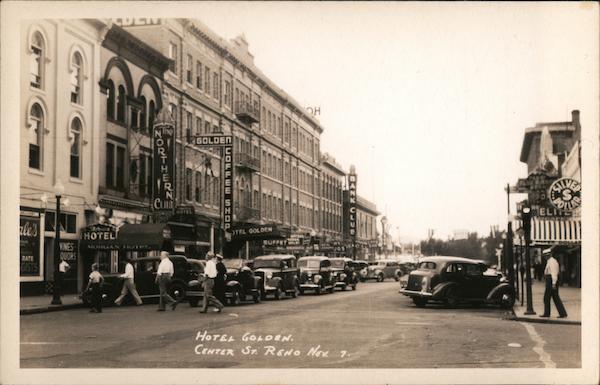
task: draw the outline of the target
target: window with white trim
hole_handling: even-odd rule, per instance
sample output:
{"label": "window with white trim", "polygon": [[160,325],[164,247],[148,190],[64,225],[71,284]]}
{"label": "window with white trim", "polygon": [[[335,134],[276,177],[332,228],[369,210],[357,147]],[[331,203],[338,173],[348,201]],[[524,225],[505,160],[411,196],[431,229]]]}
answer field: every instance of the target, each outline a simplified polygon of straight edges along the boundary
{"label": "window with white trim", "polygon": [[83,60],[79,52],[75,52],[71,59],[71,63],[72,69],[70,83],[71,81],[71,103],[82,104],[82,96],[83,74]]}
{"label": "window with white trim", "polygon": [[82,139],[82,125],[81,121],[77,116],[71,121],[70,132],[71,140],[72,140],[70,152],[70,176],[74,178],[81,179],[81,161]]}
{"label": "window with white trim", "polygon": [[45,43],[43,38],[40,32],[35,32],[32,37],[30,48],[32,52],[30,60],[30,86],[41,89],[43,88],[44,59],[45,53]]}
{"label": "window with white trim", "polygon": [[44,133],[45,127],[45,119],[43,110],[38,103],[34,103],[31,107],[29,116],[31,124],[31,128],[29,138],[29,167],[33,169],[42,170],[43,168]]}

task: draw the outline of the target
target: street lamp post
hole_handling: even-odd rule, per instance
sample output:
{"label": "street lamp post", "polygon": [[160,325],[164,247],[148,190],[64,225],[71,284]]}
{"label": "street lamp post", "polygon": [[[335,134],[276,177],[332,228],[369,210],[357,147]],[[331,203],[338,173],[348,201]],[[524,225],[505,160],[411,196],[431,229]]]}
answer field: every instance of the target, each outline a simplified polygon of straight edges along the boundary
{"label": "street lamp post", "polygon": [[526,279],[527,291],[527,307],[525,315],[532,315],[536,314],[533,308],[532,297],[531,267],[530,255],[530,251],[529,244],[530,246],[531,226],[531,208],[527,206],[524,206],[521,211],[522,215],[525,244]]}
{"label": "street lamp post", "polygon": [[59,271],[60,257],[60,202],[62,195],[64,192],[64,187],[58,179],[54,187],[54,189],[56,200],[55,227],[54,254],[54,274],[53,297],[51,303],[53,305],[62,305],[61,296],[61,276]]}

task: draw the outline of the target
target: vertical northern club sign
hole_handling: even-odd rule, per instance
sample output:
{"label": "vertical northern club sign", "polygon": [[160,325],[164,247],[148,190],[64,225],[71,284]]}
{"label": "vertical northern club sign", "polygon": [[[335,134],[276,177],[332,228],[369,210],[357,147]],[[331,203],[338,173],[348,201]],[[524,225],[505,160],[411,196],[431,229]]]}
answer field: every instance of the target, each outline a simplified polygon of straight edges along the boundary
{"label": "vertical northern club sign", "polygon": [[348,180],[349,218],[349,234],[352,240],[353,247],[356,241],[357,229],[357,203],[356,205],[357,199],[357,178],[356,174],[352,173],[348,175]]}
{"label": "vertical northern club sign", "polygon": [[173,211],[175,207],[175,175],[174,171],[175,149],[175,124],[171,121],[162,119],[157,116],[157,121],[154,126],[153,145],[153,200],[152,206],[154,211]]}

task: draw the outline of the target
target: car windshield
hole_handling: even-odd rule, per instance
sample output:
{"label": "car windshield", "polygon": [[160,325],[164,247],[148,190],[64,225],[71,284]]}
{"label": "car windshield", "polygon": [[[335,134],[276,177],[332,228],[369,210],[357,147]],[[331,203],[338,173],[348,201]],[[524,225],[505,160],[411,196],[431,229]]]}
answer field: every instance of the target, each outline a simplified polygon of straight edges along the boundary
{"label": "car windshield", "polygon": [[424,270],[432,270],[436,269],[436,264],[433,262],[421,262],[418,267],[419,269]]}
{"label": "car windshield", "polygon": [[254,269],[263,268],[280,268],[281,266],[281,260],[277,259],[255,259],[254,262],[254,266],[253,264]]}
{"label": "car windshield", "polygon": [[242,267],[243,265],[243,260],[241,259],[224,259],[223,262],[227,269],[238,269]]}
{"label": "car windshield", "polygon": [[317,269],[319,268],[319,260],[299,260],[298,263],[298,265],[300,268]]}
{"label": "car windshield", "polygon": [[331,266],[334,268],[344,268],[344,260],[338,260],[332,259],[331,262]]}

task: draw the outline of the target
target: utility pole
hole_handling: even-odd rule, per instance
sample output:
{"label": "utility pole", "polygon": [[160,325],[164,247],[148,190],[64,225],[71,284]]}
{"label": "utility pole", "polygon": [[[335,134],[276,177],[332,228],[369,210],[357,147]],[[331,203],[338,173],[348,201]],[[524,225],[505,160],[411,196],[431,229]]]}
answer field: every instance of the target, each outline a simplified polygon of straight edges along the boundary
{"label": "utility pole", "polygon": [[524,315],[532,315],[536,314],[533,308],[532,297],[531,267],[530,254],[530,249],[531,223],[531,208],[527,206],[523,206],[521,210],[521,215],[523,222],[523,226],[525,242],[526,277],[527,293],[527,309]]}

